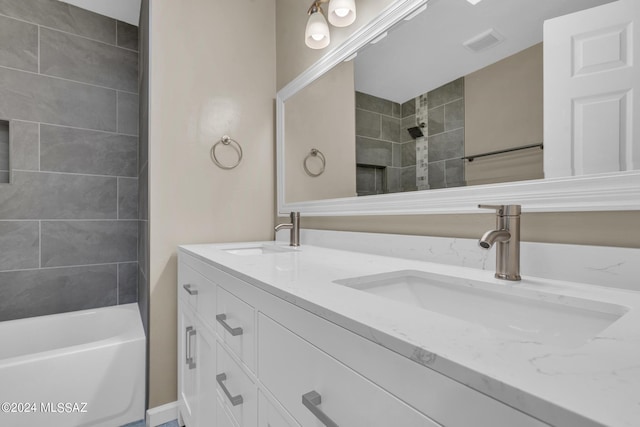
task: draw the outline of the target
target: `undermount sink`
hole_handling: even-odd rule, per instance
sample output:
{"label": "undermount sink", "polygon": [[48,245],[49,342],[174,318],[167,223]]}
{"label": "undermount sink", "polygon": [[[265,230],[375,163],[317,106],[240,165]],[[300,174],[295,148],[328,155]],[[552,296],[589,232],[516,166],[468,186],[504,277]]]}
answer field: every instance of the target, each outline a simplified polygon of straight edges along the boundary
{"label": "undermount sink", "polygon": [[505,333],[524,341],[568,348],[575,348],[589,341],[626,313],[627,309],[623,306],[520,288],[518,284],[506,285],[420,271],[407,270],[340,280],[333,282],[385,298],[451,317]]}
{"label": "undermount sink", "polygon": [[231,254],[243,256],[259,255],[268,254],[280,253],[293,252],[297,250],[293,248],[281,246],[269,245],[258,245],[260,246],[243,247],[239,247],[223,249],[223,251]]}

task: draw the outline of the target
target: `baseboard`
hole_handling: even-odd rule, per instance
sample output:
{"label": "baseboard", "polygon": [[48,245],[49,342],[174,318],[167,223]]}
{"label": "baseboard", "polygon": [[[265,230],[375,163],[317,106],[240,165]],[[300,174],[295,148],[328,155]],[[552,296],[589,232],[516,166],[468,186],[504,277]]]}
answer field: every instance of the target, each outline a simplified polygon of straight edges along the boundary
{"label": "baseboard", "polygon": [[146,427],[155,427],[162,424],[178,419],[178,410],[179,406],[177,401],[166,404],[152,408],[148,409],[146,415]]}

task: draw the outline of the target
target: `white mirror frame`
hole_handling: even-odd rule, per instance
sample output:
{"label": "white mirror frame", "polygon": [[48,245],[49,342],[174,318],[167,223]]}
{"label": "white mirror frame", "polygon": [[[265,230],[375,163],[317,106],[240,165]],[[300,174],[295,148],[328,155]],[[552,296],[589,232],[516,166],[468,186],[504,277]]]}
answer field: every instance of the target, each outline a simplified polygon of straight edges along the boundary
{"label": "white mirror frame", "polygon": [[[298,92],[393,26],[397,22],[425,4],[428,0],[397,0],[370,23],[356,32],[342,44],[329,52],[313,65],[298,76],[278,92],[276,98],[277,205],[279,215],[285,215],[294,210],[306,216],[398,215],[413,214],[478,213],[478,203],[495,204],[521,204],[525,212],[640,210],[640,171],[632,171],[505,183],[377,195],[287,203],[285,199],[285,137],[284,132],[285,102]],[[331,159],[327,159],[329,169]]]}

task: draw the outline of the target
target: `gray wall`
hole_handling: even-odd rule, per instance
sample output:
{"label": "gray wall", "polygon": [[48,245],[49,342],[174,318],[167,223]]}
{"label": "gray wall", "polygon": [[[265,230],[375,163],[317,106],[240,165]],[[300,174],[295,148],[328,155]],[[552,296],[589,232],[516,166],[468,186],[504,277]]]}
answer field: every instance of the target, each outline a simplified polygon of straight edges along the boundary
{"label": "gray wall", "polygon": [[0,184],[0,321],[138,301],[137,239],[138,235],[138,40],[136,27],[54,0],[0,0],[0,118],[11,119],[12,184]]}

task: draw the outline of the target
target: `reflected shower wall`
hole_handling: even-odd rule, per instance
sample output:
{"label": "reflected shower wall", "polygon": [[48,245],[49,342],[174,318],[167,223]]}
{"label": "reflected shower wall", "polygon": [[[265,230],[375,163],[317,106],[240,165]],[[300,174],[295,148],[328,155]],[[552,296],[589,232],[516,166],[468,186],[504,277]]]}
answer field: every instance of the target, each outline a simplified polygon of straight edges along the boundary
{"label": "reflected shower wall", "polygon": [[460,78],[402,104],[356,91],[356,151],[357,173],[356,191],[359,196],[461,186],[464,182],[464,137],[464,79]]}
{"label": "reflected shower wall", "polygon": [[391,101],[356,91],[356,191],[359,196],[366,195],[401,192],[415,189],[415,143],[408,133],[402,127],[406,117],[413,117],[415,121],[415,105],[411,102],[402,105]]}

